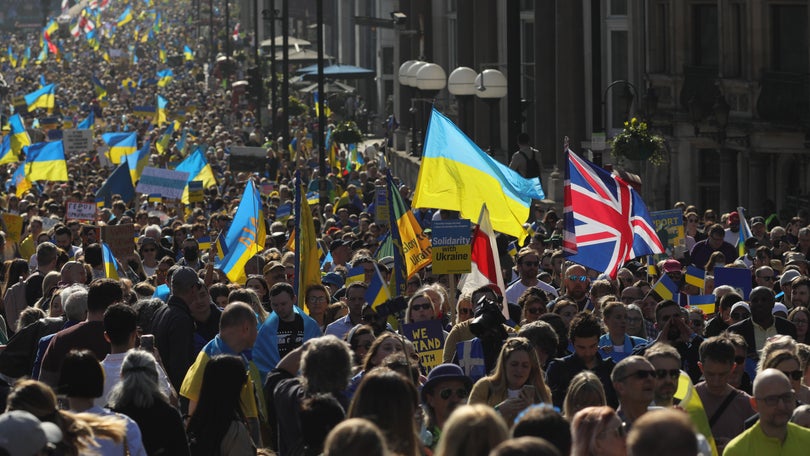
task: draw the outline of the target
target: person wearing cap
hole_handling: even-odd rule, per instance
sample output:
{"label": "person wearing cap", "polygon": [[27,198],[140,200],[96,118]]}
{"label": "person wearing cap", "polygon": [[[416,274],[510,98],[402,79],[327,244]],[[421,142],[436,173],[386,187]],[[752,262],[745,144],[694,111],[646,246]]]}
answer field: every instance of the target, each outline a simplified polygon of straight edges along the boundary
{"label": "person wearing cap", "polygon": [[344,287],[345,282],[344,278],[339,274],[335,272],[331,272],[326,274],[322,277],[322,284],[327,287],[330,296],[332,296],[339,290]]}
{"label": "person wearing cap", "polygon": [[48,450],[54,448],[54,445],[62,441],[63,435],[60,429],[56,424],[49,422],[42,422],[30,412],[22,410],[13,410],[0,414],[0,449],[0,453],[4,452],[10,456],[32,456],[44,454],[49,454]]}
{"label": "person wearing cap", "polygon": [[760,245],[770,248],[772,247],[765,222],[764,218],[760,216],[755,216],[750,219],[750,226],[752,234],[752,237],[756,238],[759,241]]}
{"label": "person wearing cap", "polygon": [[779,282],[781,291],[781,300],[787,307],[792,309],[794,307],[791,302],[792,286],[792,281],[801,276],[801,274],[795,269],[788,269],[783,272],[779,278]]}
{"label": "person wearing cap", "polygon": [[556,289],[547,283],[538,280],[537,276],[539,271],[540,257],[536,250],[528,247],[523,247],[518,253],[516,257],[517,269],[519,278],[507,286],[505,294],[508,302],[516,303],[525,290],[531,287],[536,287],[556,297],[558,293]]}
{"label": "person wearing cap", "polygon": [[205,288],[194,270],[187,267],[178,267],[171,276],[171,292],[166,305],[158,309],[153,316],[152,325],[155,341],[168,376],[174,388],[179,390],[186,372],[193,362],[196,354],[194,346],[195,321],[191,313],[190,308],[200,296],[200,290]]}
{"label": "person wearing cap", "polygon": [[285,282],[286,280],[286,268],[281,262],[277,261],[272,261],[265,265],[262,272],[264,278],[268,285],[268,289],[273,287],[276,283]]}
{"label": "person wearing cap", "polygon": [[332,258],[331,264],[329,266],[329,272],[334,272],[337,266],[349,267],[347,264],[350,258],[351,252],[351,245],[341,239],[337,239],[332,241],[329,248]]}
{"label": "person wearing cap", "polygon": [[738,212],[734,211],[729,214],[727,220],[728,227],[724,231],[724,241],[732,245],[736,245],[739,239],[740,221],[740,216]]}
{"label": "person wearing cap", "polygon": [[783,318],[773,316],[772,312],[775,304],[774,292],[769,288],[760,286],[753,289],[749,296],[751,314],[749,318],[734,324],[727,331],[739,334],[745,339],[748,346],[748,356],[753,359],[758,359],[761,350],[768,338],[780,334],[796,337],[796,328],[791,322]]}
{"label": "person wearing cap", "polygon": [[708,238],[695,244],[690,253],[691,264],[701,269],[704,269],[710,257],[713,252],[720,251],[728,261],[739,256],[738,250],[734,247],[737,241],[735,237],[734,244],[729,243],[725,239],[725,231],[721,224],[713,224],[707,230],[708,234]]}
{"label": "person wearing cap", "polygon": [[452,412],[460,405],[466,404],[469,393],[472,387],[472,381],[466,376],[458,365],[450,363],[437,365],[428,375],[426,383],[422,387],[420,394],[427,417],[426,429],[431,435],[431,441],[428,445],[431,449],[435,448],[439,441],[443,427]]}

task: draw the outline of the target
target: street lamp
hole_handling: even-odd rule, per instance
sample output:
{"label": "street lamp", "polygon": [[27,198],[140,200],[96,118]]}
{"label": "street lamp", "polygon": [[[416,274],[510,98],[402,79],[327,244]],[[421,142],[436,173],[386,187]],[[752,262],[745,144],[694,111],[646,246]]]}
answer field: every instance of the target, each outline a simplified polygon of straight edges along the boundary
{"label": "street lamp", "polygon": [[495,153],[497,148],[498,122],[495,122],[497,105],[501,98],[505,97],[507,93],[507,81],[505,77],[499,70],[493,69],[486,69],[476,76],[474,83],[476,90],[475,95],[490,105],[490,147],[487,153],[492,157]]}
{"label": "street lamp", "polygon": [[[608,119],[608,115],[607,94],[610,89],[620,84],[624,86],[623,91],[617,96],[622,105],[625,119],[629,118],[633,102],[636,97],[638,92],[635,86],[630,82],[626,80],[617,80],[610,83],[603,92],[602,97],[603,118],[602,121],[605,138],[609,138],[610,123]],[[594,151],[594,162],[601,167],[602,161],[602,151]]]}
{"label": "street lamp", "polygon": [[[412,109],[417,110],[414,103],[421,102],[432,106],[439,91],[443,90],[447,84],[447,76],[444,69],[440,66],[434,63],[422,63],[416,71],[415,85],[424,97],[418,98],[412,98]],[[423,109],[422,112],[420,125],[425,131],[428,118],[427,109]],[[424,144],[424,135],[419,135],[422,139],[422,144],[418,156],[422,155]],[[412,65],[411,69],[415,68]]]}
{"label": "street lamp", "polygon": [[476,90],[475,81],[477,74],[473,69],[461,66],[452,71],[448,79],[448,91],[459,100],[459,123],[461,128],[468,136],[472,136],[469,121],[471,117],[468,112],[469,103],[476,94]]}

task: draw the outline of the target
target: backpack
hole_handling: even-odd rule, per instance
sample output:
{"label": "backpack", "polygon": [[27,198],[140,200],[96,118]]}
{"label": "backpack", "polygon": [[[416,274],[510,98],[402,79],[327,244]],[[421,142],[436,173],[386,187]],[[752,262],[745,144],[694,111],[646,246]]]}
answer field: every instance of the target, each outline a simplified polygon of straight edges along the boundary
{"label": "backpack", "polygon": [[526,161],[526,178],[532,178],[540,176],[540,167],[539,163],[535,158],[537,150],[532,148],[531,150],[532,152],[531,157],[527,156],[524,152],[519,150],[518,152],[523,156]]}

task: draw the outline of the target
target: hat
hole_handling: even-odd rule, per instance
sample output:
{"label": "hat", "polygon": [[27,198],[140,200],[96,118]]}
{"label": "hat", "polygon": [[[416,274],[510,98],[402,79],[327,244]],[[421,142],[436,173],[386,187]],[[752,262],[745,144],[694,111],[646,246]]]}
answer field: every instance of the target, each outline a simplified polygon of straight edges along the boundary
{"label": "hat", "polygon": [[345,282],[344,278],[338,273],[331,272],[326,274],[322,278],[322,283],[332,285],[339,287],[343,287]]}
{"label": "hat", "polygon": [[336,239],[331,242],[330,247],[330,252],[335,250],[343,246],[349,246],[346,242],[341,239]]}
{"label": "hat", "polygon": [[385,256],[379,260],[379,264],[384,266],[390,270],[392,269],[395,261],[393,256]]}
{"label": "hat", "polygon": [[740,220],[740,216],[739,216],[738,212],[734,211],[730,213],[729,214],[728,219],[730,220],[735,219],[738,221]]}
{"label": "hat", "polygon": [[755,216],[757,217],[752,217],[750,221],[751,223],[751,227],[752,227],[758,224],[764,224],[765,222],[764,218],[760,216]]}
{"label": "hat", "polygon": [[285,267],[281,262],[277,261],[270,261],[263,269],[263,274],[265,274],[274,269],[280,268],[285,269]]}
{"label": "hat", "polygon": [[742,301],[735,303],[731,308],[731,309],[730,313],[734,313],[734,311],[738,308],[744,308],[750,315],[750,308],[748,304]]}
{"label": "hat", "polygon": [[775,303],[773,308],[772,310],[772,314],[776,314],[778,312],[782,312],[787,315],[788,314],[788,310],[784,303]]}
{"label": "hat", "polygon": [[639,262],[635,261],[631,261],[627,263],[626,263],[623,267],[629,270],[635,275],[638,270],[642,268],[642,266]]}
{"label": "hat", "polygon": [[194,284],[200,283],[200,279],[194,269],[187,267],[180,267],[172,274],[171,281],[171,286],[172,290],[178,289],[187,290]]}
{"label": "hat", "polygon": [[56,424],[49,422],[41,422],[32,413],[22,410],[13,410],[0,415],[0,448],[4,449],[11,456],[28,456],[36,454],[42,450],[49,444],[56,444],[62,440],[62,432]]}
{"label": "hat", "polygon": [[781,275],[779,280],[780,286],[784,287],[784,286],[788,284],[801,275],[798,271],[792,269],[787,271]]}
{"label": "hat", "polygon": [[463,382],[468,391],[472,388],[472,382],[470,378],[464,374],[463,370],[458,365],[450,363],[440,364],[430,371],[426,382],[421,390],[421,398],[423,402],[426,402],[426,394],[431,393],[436,384],[445,380],[459,380]]}
{"label": "hat", "polygon": [[665,261],[663,265],[663,269],[665,273],[678,272],[680,272],[682,268],[681,264],[678,260],[670,259]]}

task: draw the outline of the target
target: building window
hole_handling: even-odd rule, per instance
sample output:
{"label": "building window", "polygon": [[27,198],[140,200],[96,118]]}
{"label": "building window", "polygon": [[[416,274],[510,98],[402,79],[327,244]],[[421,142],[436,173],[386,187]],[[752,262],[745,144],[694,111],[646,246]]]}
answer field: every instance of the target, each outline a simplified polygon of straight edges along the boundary
{"label": "building window", "polygon": [[727,29],[724,44],[727,51],[724,55],[724,62],[723,75],[726,77],[743,77],[743,62],[745,53],[744,51],[747,38],[745,19],[745,5],[741,3],[731,3],[727,12],[725,22]]}
{"label": "building window", "polygon": [[[628,51],[629,47],[628,36],[628,32],[623,30],[618,30],[610,32],[610,60],[609,73],[611,78],[609,82],[624,80],[628,80],[628,72],[629,58]],[[625,120],[627,120],[629,113],[625,93],[628,87],[623,84],[616,84],[610,90],[610,126],[614,129],[621,129]]]}
{"label": "building window", "polygon": [[803,73],[808,73],[808,45],[807,30],[808,24],[807,7],[802,5],[772,5],[771,10],[771,60],[773,70],[786,72]]}
{"label": "building window", "polygon": [[626,16],[628,13],[628,9],[627,0],[610,0],[610,16]]}
{"label": "building window", "polygon": [[670,73],[669,56],[670,48],[669,5],[667,1],[651,3],[649,13],[649,22],[650,26],[648,39],[649,51],[649,60],[651,73]]}
{"label": "building window", "polygon": [[698,170],[697,174],[698,180],[698,203],[699,207],[708,208],[715,208],[719,207],[719,200],[720,188],[719,184],[720,176],[720,155],[718,149],[697,149],[698,165]]}
{"label": "building window", "polygon": [[536,107],[537,103],[535,89],[535,52],[534,25],[534,21],[521,13],[521,43],[523,43],[521,51],[521,92],[524,99],[530,102],[523,113],[527,122],[521,125],[521,130],[527,132],[533,139],[537,136],[534,132]]}
{"label": "building window", "polygon": [[693,65],[701,67],[717,67],[719,61],[718,22],[717,5],[697,4],[692,6],[692,25],[693,29],[692,40],[692,59]]}

